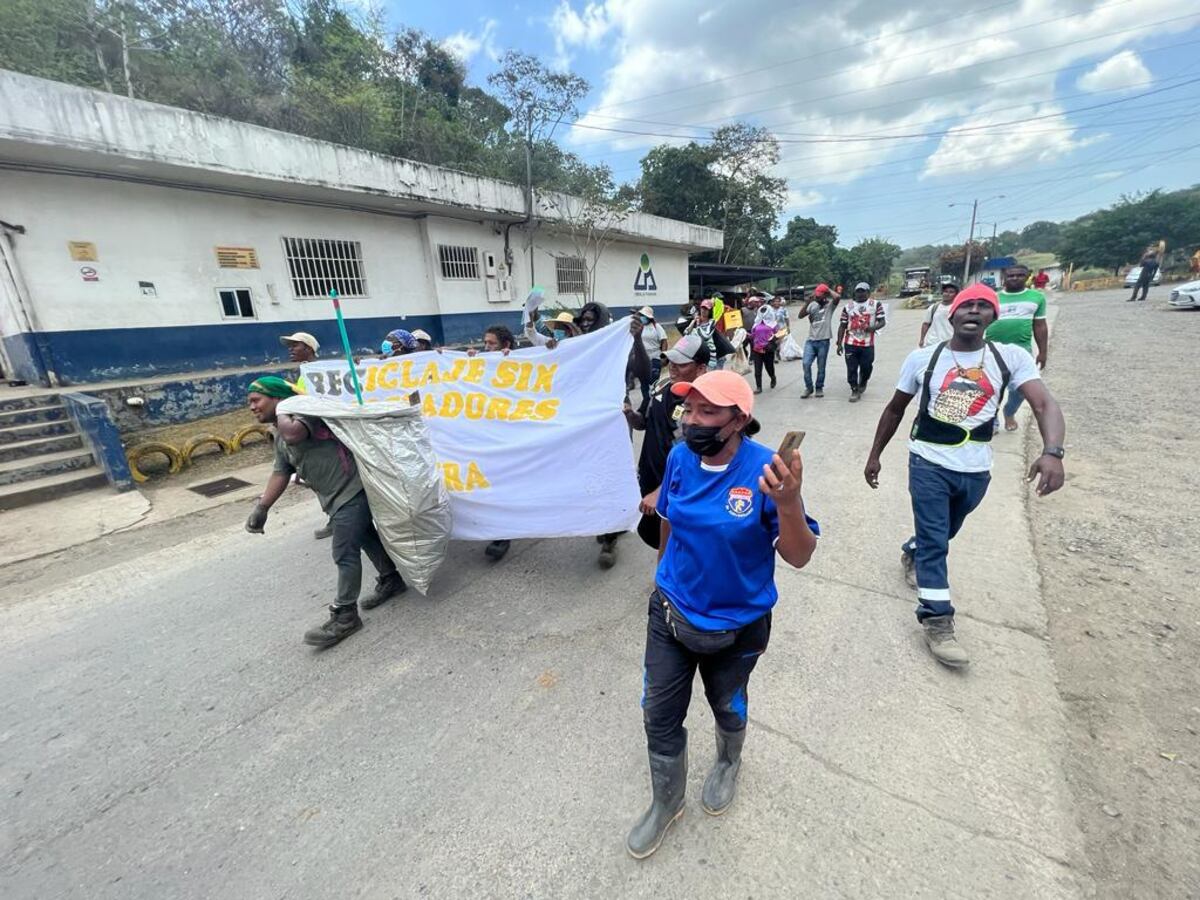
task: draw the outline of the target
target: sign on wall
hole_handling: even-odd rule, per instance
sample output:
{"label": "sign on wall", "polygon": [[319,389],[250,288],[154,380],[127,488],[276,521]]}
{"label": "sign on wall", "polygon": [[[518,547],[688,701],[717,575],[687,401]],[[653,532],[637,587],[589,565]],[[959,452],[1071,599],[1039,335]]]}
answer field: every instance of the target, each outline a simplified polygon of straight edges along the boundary
{"label": "sign on wall", "polygon": [[77,241],[67,241],[70,257],[73,261],[92,262],[99,260],[96,246],[93,242]]}
{"label": "sign on wall", "polygon": [[644,296],[649,296],[655,294],[657,290],[657,285],[653,272],[649,255],[643,252],[640,259],[640,264],[634,282],[634,293]]}
{"label": "sign on wall", "polygon": [[[476,540],[594,535],[625,530],[637,521],[639,496],[628,429],[621,406],[626,364],[632,340],[627,319],[593,333],[563,341],[553,350],[538,348],[502,353],[429,352],[361,362],[356,366],[365,402],[396,401],[407,403],[411,392],[419,391],[420,403],[451,501],[454,538]],[[330,361],[302,365],[306,392],[344,405],[356,402],[348,364]]]}
{"label": "sign on wall", "polygon": [[98,271],[95,267],[89,266],[81,266],[79,270],[81,278],[84,282],[97,282],[100,280]]}
{"label": "sign on wall", "polygon": [[219,267],[235,269],[256,269],[260,268],[256,249],[251,247],[217,246],[215,250]]}

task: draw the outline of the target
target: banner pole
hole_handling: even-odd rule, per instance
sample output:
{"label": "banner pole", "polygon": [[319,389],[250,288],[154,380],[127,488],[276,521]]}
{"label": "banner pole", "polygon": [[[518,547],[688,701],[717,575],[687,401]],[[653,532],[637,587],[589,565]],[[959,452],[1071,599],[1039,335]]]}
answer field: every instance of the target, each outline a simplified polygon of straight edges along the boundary
{"label": "banner pole", "polygon": [[351,377],[357,400],[359,406],[364,405],[361,389],[341,308],[336,288],[330,288],[329,293],[335,312],[344,350],[350,369]]}

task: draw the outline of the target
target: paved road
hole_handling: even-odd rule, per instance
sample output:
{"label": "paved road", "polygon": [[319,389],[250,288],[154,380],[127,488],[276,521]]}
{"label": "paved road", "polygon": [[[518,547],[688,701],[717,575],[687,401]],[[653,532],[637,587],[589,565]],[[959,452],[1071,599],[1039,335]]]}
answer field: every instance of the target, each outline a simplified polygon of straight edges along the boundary
{"label": "paved road", "polygon": [[832,358],[827,399],[799,402],[800,363],[784,364],[779,388],[761,398],[767,442],[791,428],[806,429],[806,501],[827,535],[807,570],[779,570],[780,598],[771,646],[752,680],[749,731],[739,797],[726,817],[710,819],[699,808],[699,787],[712,757],[711,720],[698,695],[690,722],[693,737],[687,813],[656,856],[640,864],[626,857],[621,842],[649,793],[639,707],[640,661],[653,555],[628,537],[615,570],[599,571],[592,540],[518,542],[501,565],[488,565],[479,545],[456,546],[430,598],[409,597],[367,614],[364,631],[333,651],[315,654],[299,642],[301,631],[320,617],[334,582],[327,546],[310,538],[320,512],[309,502],[283,509],[260,538],[227,524],[179,545],[156,546],[151,532],[140,555],[26,598],[12,583],[0,590],[7,618],[0,640],[0,895],[7,897],[528,897],[925,896],[1074,897],[1087,888],[1080,843],[1060,763],[1064,729],[1029,536],[1020,437],[1001,436],[992,492],[956,543],[951,573],[961,601],[960,630],[976,661],[965,675],[936,667],[924,650],[897,562],[910,523],[902,444],[886,456],[881,490],[872,494],[859,475],[875,420],[919,325],[917,313],[899,312],[881,339],[879,374],[862,404],[849,405],[839,362]]}

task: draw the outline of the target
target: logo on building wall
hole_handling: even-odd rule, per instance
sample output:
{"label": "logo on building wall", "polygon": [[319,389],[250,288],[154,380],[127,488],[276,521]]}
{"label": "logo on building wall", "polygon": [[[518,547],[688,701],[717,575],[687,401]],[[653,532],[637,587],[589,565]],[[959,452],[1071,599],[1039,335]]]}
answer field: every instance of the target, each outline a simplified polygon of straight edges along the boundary
{"label": "logo on building wall", "polygon": [[99,282],[99,274],[96,268],[89,266],[81,266],[79,270],[81,278],[84,282]]}
{"label": "logo on building wall", "polygon": [[634,293],[649,294],[656,293],[657,289],[656,281],[652,270],[650,257],[645,252],[641,256],[639,268],[634,280]]}

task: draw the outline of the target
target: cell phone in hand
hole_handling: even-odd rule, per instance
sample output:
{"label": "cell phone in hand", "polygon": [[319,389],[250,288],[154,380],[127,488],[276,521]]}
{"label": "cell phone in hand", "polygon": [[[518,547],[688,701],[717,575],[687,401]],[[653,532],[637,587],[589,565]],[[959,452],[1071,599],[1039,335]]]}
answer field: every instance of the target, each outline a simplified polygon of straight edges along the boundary
{"label": "cell phone in hand", "polygon": [[784,437],[777,452],[785,464],[790,462],[793,451],[800,447],[805,437],[806,432],[800,431],[789,431]]}

